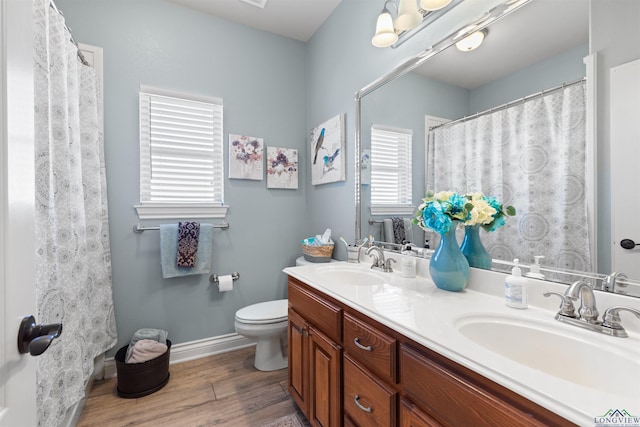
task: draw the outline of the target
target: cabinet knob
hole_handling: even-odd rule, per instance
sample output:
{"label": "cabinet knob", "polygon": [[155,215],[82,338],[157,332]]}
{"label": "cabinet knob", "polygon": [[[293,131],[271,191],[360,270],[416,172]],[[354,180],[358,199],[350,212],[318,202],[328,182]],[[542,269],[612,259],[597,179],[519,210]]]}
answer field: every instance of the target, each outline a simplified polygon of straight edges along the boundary
{"label": "cabinet knob", "polygon": [[366,351],[371,351],[373,350],[372,346],[365,346],[361,344],[360,345],[359,339],[357,336],[354,340],[354,344],[359,348]]}
{"label": "cabinet knob", "polygon": [[354,401],[357,407],[363,411],[366,412],[371,413],[372,411],[372,407],[366,407],[359,403],[359,395],[356,394],[354,397]]}

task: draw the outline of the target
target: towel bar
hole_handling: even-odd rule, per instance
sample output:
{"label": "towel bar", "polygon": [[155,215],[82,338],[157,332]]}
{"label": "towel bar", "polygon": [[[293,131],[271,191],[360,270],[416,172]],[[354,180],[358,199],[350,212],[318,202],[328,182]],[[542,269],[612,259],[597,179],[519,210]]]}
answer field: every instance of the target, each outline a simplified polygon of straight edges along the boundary
{"label": "towel bar", "polygon": [[368,221],[368,222],[370,225],[377,224],[382,224],[383,222],[383,220],[378,220],[371,218]]}
{"label": "towel bar", "polygon": [[[158,230],[161,228],[158,226],[154,226],[146,227],[141,224],[137,224],[133,227],[133,231],[136,233],[142,233],[143,231],[152,230]],[[213,228],[217,228],[225,230],[229,229],[229,223],[226,221],[224,221],[220,224],[213,224]]]}
{"label": "towel bar", "polygon": [[[218,283],[219,280],[218,279],[219,276],[216,274],[214,274],[209,277],[210,284],[211,283]],[[233,281],[238,280],[240,276],[238,272],[234,272],[231,274]]]}

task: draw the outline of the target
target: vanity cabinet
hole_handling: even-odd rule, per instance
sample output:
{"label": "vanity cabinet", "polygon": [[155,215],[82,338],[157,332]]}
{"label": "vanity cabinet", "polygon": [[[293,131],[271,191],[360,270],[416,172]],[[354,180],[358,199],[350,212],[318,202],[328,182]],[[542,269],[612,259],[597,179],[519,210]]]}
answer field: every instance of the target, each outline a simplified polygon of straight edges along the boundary
{"label": "vanity cabinet", "polygon": [[295,401],[314,426],[357,427],[383,426],[396,427],[423,427],[468,425],[479,426],[571,426],[569,421],[504,387],[420,344],[290,276],[289,282],[289,390]]}
{"label": "vanity cabinet", "polygon": [[341,426],[342,410],[342,347],[338,344],[341,340],[342,318],[342,309],[319,296],[308,291],[300,286],[290,282],[289,286],[288,367],[288,385],[291,396],[312,424],[319,427]]}

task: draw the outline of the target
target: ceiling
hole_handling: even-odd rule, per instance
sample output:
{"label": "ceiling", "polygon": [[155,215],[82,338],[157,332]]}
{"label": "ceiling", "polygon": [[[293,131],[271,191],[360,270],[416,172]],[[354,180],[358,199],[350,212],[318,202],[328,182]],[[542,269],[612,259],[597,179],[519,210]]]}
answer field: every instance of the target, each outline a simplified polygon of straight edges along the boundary
{"label": "ceiling", "polygon": [[[461,87],[472,89],[505,76],[554,55],[584,44],[588,43],[589,0],[532,0],[505,18],[493,23],[483,45],[475,51],[462,53],[453,47],[442,52],[422,66],[417,72],[431,78]],[[308,41],[339,4],[342,0],[267,0],[264,8],[257,7],[249,3],[259,3],[266,0],[168,0],[174,3],[234,22],[305,42]]]}
{"label": "ceiling", "polygon": [[589,0],[533,0],[505,17],[491,24],[484,42],[478,49],[470,52],[461,52],[453,46],[425,63],[417,72],[434,79],[468,89],[473,89],[558,54],[588,43],[589,33]]}
{"label": "ceiling", "polygon": [[342,0],[267,0],[263,8],[253,5],[253,3],[261,3],[265,0],[168,0],[171,2],[198,11],[251,27],[305,42],[308,41]]}

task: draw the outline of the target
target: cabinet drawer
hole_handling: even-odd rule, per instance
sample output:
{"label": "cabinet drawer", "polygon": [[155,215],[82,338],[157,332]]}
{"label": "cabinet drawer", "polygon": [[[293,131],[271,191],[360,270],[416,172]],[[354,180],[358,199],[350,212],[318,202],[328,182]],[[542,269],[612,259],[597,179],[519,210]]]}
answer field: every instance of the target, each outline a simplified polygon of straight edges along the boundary
{"label": "cabinet drawer", "polygon": [[396,367],[397,341],[360,320],[346,313],[344,314],[344,328],[343,332],[344,340],[343,346],[346,352],[353,356],[356,360],[378,376],[383,380],[393,384],[397,383]]}
{"label": "cabinet drawer", "polygon": [[313,293],[305,289],[296,283],[295,279],[289,278],[288,301],[289,306],[299,313],[312,324],[332,340],[338,343],[342,343],[342,309]]}
{"label": "cabinet drawer", "polygon": [[511,425],[524,426],[541,426],[545,424],[533,418],[529,414],[520,411],[506,402],[428,358],[424,355],[410,348],[403,345],[400,351],[400,378],[404,391],[432,417],[444,425],[503,426]]}
{"label": "cabinet drawer", "polygon": [[362,368],[346,353],[343,358],[344,362],[343,368],[344,380],[344,410],[350,419],[362,427],[392,427],[396,425],[396,392],[388,386],[378,381]]}

